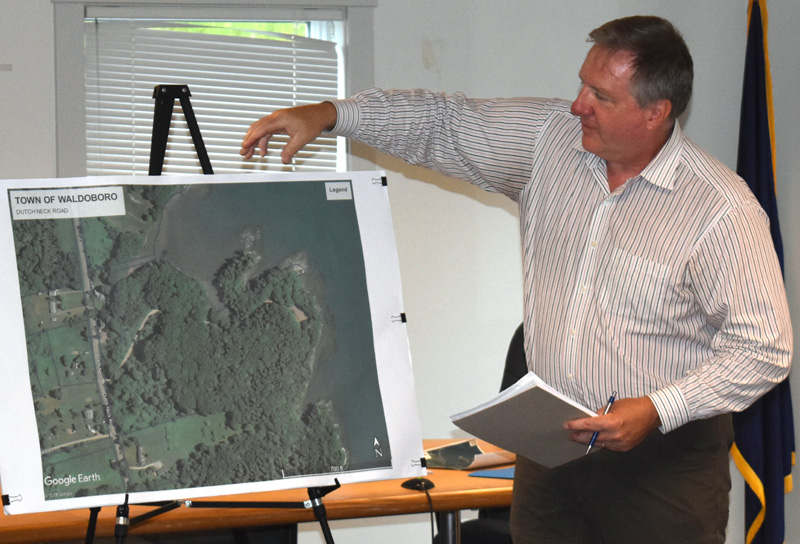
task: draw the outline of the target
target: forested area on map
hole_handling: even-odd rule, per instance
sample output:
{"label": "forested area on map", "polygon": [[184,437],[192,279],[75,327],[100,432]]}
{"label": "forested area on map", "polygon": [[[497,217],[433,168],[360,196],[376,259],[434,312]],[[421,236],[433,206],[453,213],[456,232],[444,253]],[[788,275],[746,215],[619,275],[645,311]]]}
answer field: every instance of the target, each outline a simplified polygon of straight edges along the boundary
{"label": "forested area on map", "polygon": [[70,221],[30,221],[18,221],[15,225],[14,234],[21,293],[27,294],[59,288],[64,289],[80,289],[77,259],[74,248],[74,237]]}
{"label": "forested area on map", "polygon": [[[255,277],[247,279],[257,259],[240,251],[220,267],[214,283],[226,308],[212,311],[200,285],[164,262],[143,267],[115,285],[99,318],[108,327],[110,360],[124,361],[109,385],[120,430],[127,435],[195,414],[210,416],[224,413],[224,427],[213,427],[214,441],[198,443],[188,457],[177,462],[176,484],[187,487],[280,478],[284,472],[307,473],[326,471],[345,462],[330,407],[324,403],[307,406],[301,404],[313,367],[314,350],[319,340],[322,326],[318,309],[294,270],[272,268]],[[138,330],[132,342],[126,337]]]}

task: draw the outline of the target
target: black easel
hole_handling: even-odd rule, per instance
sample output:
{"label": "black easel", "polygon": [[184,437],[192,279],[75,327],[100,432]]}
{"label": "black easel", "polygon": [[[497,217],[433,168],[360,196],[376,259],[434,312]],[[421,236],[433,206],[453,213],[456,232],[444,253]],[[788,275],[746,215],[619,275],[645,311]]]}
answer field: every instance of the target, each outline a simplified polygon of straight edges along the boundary
{"label": "black easel", "polygon": [[[114,536],[117,543],[122,544],[128,533],[129,527],[147,520],[151,518],[177,508],[182,504],[178,501],[166,501],[141,504],[144,506],[152,506],[157,507],[157,509],[132,519],[129,518],[128,494],[125,494],[125,502],[121,505],[117,506],[116,512]],[[100,510],[100,507],[90,508],[91,513],[89,525],[86,537],[85,544],[93,544],[97,516]]]}
{"label": "black easel", "polygon": [[334,479],[336,484],[329,486],[307,488],[309,500],[302,502],[223,501],[185,501],[186,507],[199,508],[265,508],[288,509],[311,508],[320,524],[326,544],[335,544],[328,524],[326,508],[321,500],[324,496],[340,487],[339,479]]}
{"label": "black easel", "polygon": [[[126,493],[124,504],[118,506],[116,512],[115,535],[117,544],[124,542],[129,527],[179,507],[182,503],[185,507],[206,508],[267,508],[288,509],[311,508],[320,524],[326,544],[335,544],[328,524],[326,508],[321,500],[324,496],[340,487],[339,479],[334,479],[335,484],[330,486],[308,488],[309,501],[295,502],[199,501],[168,501],[142,504],[145,506],[153,506],[157,509],[133,518],[129,518],[128,496]],[[149,169],[149,175],[161,175],[165,156],[172,114],[175,100],[179,100],[193,140],[204,175],[214,174],[189,98],[191,94],[187,85],[160,85],[155,87],[153,97],[156,101],[155,105]],[[94,537],[97,518],[100,508],[90,508],[90,518],[85,543],[92,544]]]}
{"label": "black easel", "polygon": [[161,175],[164,161],[170,126],[175,100],[179,100],[204,174],[214,174],[211,165],[189,98],[191,93],[187,85],[159,85],[154,88],[153,97],[155,101],[154,117],[151,144],[151,150],[149,168],[149,175]]}

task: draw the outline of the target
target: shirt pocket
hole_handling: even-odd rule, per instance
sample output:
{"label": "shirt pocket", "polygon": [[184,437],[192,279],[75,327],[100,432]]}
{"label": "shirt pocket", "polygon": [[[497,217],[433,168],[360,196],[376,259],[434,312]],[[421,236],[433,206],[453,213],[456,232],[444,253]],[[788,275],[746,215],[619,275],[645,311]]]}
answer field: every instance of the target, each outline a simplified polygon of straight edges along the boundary
{"label": "shirt pocket", "polygon": [[598,290],[600,307],[608,314],[618,316],[635,323],[651,324],[657,321],[663,308],[670,270],[669,266],[648,260],[618,248],[614,248],[608,261],[608,265],[601,278]]}

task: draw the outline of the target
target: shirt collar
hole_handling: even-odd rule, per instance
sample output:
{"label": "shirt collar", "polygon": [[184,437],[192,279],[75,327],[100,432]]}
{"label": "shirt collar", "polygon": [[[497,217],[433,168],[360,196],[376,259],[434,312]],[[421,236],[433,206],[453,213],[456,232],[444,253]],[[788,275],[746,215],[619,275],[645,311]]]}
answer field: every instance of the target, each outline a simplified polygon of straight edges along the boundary
{"label": "shirt collar", "polygon": [[[639,176],[656,186],[669,190],[674,189],[674,173],[680,160],[683,143],[683,135],[679,122],[676,120],[671,134],[667,141],[654,158],[642,171]],[[605,165],[603,159],[585,150],[582,144],[582,139],[579,132],[574,149],[586,154],[586,163],[588,167],[594,170],[602,167],[605,172]]]}
{"label": "shirt collar", "polygon": [[641,173],[640,177],[644,178],[654,185],[669,190],[673,190],[675,178],[674,174],[680,160],[683,140],[682,131],[678,121],[676,120],[671,134],[669,138],[653,160],[649,163]]}

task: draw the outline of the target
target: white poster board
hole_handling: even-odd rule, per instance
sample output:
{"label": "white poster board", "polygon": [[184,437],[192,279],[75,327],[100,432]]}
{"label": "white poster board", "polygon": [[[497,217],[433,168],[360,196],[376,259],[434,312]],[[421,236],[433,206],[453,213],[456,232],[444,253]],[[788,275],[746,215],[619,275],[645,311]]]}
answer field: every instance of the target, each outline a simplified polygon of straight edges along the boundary
{"label": "white poster board", "polygon": [[384,175],[380,171],[327,174],[264,174],[201,176],[109,177],[0,181],[7,202],[0,207],[0,310],[3,314],[0,431],[0,481],[7,514],[117,505],[157,501],[306,487],[424,475],[421,438],[403,309],[398,260]]}

